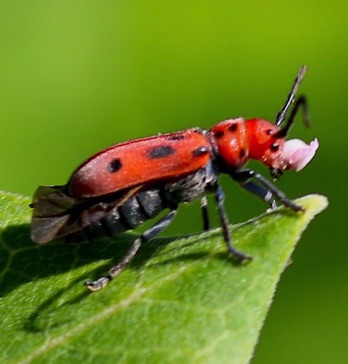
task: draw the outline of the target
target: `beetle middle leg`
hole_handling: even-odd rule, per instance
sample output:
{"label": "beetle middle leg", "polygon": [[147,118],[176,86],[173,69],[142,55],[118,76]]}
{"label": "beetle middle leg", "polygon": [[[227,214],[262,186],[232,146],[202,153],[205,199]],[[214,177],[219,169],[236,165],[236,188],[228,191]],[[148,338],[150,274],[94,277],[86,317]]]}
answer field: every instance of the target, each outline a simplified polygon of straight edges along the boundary
{"label": "beetle middle leg", "polygon": [[122,270],[133,258],[136,254],[140,247],[143,243],[149,241],[165,229],[174,219],[178,210],[173,208],[170,212],[157,222],[150,228],[144,232],[141,236],[134,241],[132,245],[123,258],[118,264],[110,269],[107,275],[101,277],[93,281],[89,281],[84,284],[92,291],[96,291],[103,288],[122,271]]}
{"label": "beetle middle leg", "polygon": [[201,199],[201,208],[203,224],[203,231],[207,231],[210,229],[210,225],[208,209],[208,202],[207,197],[205,194]]}
{"label": "beetle middle leg", "polygon": [[228,220],[227,215],[224,208],[224,194],[223,189],[218,184],[215,189],[215,197],[217,205],[219,215],[224,239],[227,245],[229,253],[230,253],[236,257],[240,262],[248,261],[252,260],[252,257],[246,255],[236,250],[232,244],[231,237],[228,226]]}

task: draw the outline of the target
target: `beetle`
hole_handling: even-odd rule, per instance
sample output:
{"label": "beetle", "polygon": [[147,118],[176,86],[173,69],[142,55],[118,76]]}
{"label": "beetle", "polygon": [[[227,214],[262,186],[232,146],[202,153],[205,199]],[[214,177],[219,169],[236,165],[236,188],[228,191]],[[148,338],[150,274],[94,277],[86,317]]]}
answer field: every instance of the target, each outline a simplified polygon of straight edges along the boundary
{"label": "beetle", "polygon": [[[152,239],[169,225],[177,214],[179,204],[193,201],[200,198],[204,231],[209,229],[206,193],[214,194],[223,234],[229,252],[241,263],[252,259],[234,248],[228,228],[228,220],[224,207],[224,193],[219,183],[219,175],[223,173],[227,174],[245,189],[263,200],[273,209],[277,200],[293,211],[301,211],[302,208],[290,200],[286,195],[260,174],[251,169],[242,168],[249,159],[258,160],[270,169],[271,175],[274,179],[278,179],[284,170],[293,169],[300,170],[312,159],[318,146],[317,139],[308,146],[300,140],[284,141],[300,108],[304,110],[305,122],[309,126],[307,102],[304,96],[296,97],[297,91],[306,71],[306,67],[302,65],[284,105],[278,114],[274,123],[258,118],[246,120],[242,118],[229,119],[218,123],[209,130],[196,128],[129,141],[111,146],[90,157],[74,171],[66,185],[38,186],[31,205],[33,209],[31,229],[31,237],[34,242],[43,244],[62,237],[68,240],[74,240],[81,233],[90,241],[102,236],[114,237],[127,230],[134,229],[166,209],[168,213],[135,240],[121,261],[105,275],[93,281],[86,282],[87,287],[92,291],[101,289],[117,276],[135,255],[142,244]],[[293,103],[293,107],[287,119],[287,114]]]}

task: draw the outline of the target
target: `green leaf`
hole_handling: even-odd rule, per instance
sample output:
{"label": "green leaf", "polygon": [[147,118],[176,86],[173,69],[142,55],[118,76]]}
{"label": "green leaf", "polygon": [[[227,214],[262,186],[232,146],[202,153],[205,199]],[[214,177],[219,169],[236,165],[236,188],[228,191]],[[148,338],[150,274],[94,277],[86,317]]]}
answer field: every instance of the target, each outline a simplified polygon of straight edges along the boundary
{"label": "green leaf", "polygon": [[2,321],[0,336],[0,363],[57,363],[78,361],[84,363],[246,363],[251,357],[278,281],[302,232],[313,217],[327,206],[325,197],[312,195],[296,201],[306,208],[304,213],[294,213],[283,207],[242,224],[233,227],[234,242],[238,249],[253,256],[253,263],[239,266],[227,255],[220,229],[179,239],[167,238],[157,239],[146,245],[119,277],[102,291],[90,294],[82,284],[86,279],[95,278],[120,259],[134,238],[134,234],[125,234],[114,242],[108,241],[86,244],[69,245],[58,243],[39,246],[31,242],[29,236],[30,211],[28,198],[12,194],[0,194],[0,257],[1,261],[0,300],[0,314]]}

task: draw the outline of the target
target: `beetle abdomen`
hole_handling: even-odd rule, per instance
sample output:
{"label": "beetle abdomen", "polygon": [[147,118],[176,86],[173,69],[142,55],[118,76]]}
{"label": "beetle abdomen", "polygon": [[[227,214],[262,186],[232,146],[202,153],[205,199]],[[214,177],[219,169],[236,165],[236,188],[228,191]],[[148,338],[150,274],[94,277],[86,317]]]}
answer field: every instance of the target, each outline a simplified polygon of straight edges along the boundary
{"label": "beetle abdomen", "polygon": [[66,242],[78,242],[86,239],[93,241],[105,237],[114,237],[128,230],[135,229],[149,219],[157,215],[166,208],[168,207],[168,204],[164,194],[160,190],[159,188],[155,188],[139,192],[124,202],[122,205],[116,206],[104,217],[100,220],[90,225],[83,228],[81,232],[70,234],[66,237]]}
{"label": "beetle abdomen", "polygon": [[166,208],[174,207],[183,202],[189,202],[198,198],[204,194],[207,185],[206,174],[206,169],[204,168],[194,173],[183,178],[177,181],[168,183],[163,186],[139,192],[129,198],[123,203],[112,208],[107,215],[85,227],[79,232],[67,235],[65,241],[72,242],[78,242],[86,239],[92,241],[105,237],[114,237],[128,230],[134,229],[141,225],[146,221],[156,216]]}

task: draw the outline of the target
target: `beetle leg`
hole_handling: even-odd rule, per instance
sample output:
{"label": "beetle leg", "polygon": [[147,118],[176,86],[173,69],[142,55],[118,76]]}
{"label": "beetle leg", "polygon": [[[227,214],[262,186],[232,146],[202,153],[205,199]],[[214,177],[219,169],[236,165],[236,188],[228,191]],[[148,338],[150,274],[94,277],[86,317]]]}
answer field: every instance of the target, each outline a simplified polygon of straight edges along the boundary
{"label": "beetle leg", "polygon": [[253,181],[246,181],[248,182],[240,183],[241,187],[242,187],[249,192],[259,197],[269,205],[270,209],[275,209],[277,206],[272,192],[268,189],[263,188]]}
{"label": "beetle leg", "polygon": [[133,258],[136,254],[142,244],[150,240],[165,229],[174,219],[177,213],[177,209],[173,209],[166,215],[147,230],[138,238],[134,242],[121,261],[115,266],[110,269],[107,275],[101,277],[96,280],[86,282],[85,284],[91,291],[95,291],[99,290],[103,288],[122,271],[122,270]]}
{"label": "beetle leg", "polygon": [[206,231],[210,229],[210,224],[208,210],[208,201],[206,196],[203,196],[201,199],[201,206],[203,225],[203,230]]}
{"label": "beetle leg", "polygon": [[231,237],[228,226],[228,220],[227,215],[224,208],[224,194],[223,190],[221,186],[217,185],[215,191],[215,197],[217,205],[219,215],[222,228],[224,240],[226,242],[228,249],[229,253],[233,254],[240,262],[253,260],[252,259],[252,257],[250,257],[238,251],[234,248],[232,244]]}
{"label": "beetle leg", "polygon": [[254,178],[270,192],[277,197],[280,202],[287,207],[295,211],[300,211],[304,209],[301,206],[297,205],[290,199],[279,189],[272,183],[260,174],[251,169],[247,169],[243,170],[235,171],[232,173],[230,173],[231,177],[237,181],[242,182],[247,182],[251,179]]}

